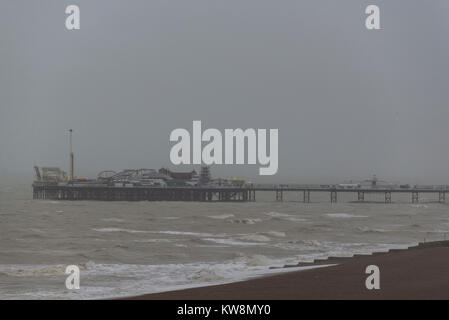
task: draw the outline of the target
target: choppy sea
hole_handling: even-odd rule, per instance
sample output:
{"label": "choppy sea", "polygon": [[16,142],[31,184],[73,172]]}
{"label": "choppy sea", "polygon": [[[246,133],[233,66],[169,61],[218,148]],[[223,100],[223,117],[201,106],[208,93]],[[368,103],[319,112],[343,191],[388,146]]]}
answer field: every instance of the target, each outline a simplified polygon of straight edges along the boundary
{"label": "choppy sea", "polygon": [[[411,204],[408,195],[393,195],[393,204],[383,204],[383,195],[366,195],[365,203],[352,202],[354,195],[339,194],[339,202],[330,204],[328,193],[311,193],[311,203],[302,203],[299,193],[286,194],[283,202],[276,202],[274,193],[257,193],[257,201],[253,203],[138,202],[55,201],[32,200],[31,182],[12,184],[0,183],[0,299],[92,299],[128,296],[212,284],[226,283],[280,271],[270,268],[332,256],[348,256],[411,246],[424,241],[444,240],[449,232],[448,204],[441,204],[431,195],[427,198],[422,197],[419,204]],[[77,265],[80,269],[80,290],[68,290],[65,285],[65,269],[67,265]]]}

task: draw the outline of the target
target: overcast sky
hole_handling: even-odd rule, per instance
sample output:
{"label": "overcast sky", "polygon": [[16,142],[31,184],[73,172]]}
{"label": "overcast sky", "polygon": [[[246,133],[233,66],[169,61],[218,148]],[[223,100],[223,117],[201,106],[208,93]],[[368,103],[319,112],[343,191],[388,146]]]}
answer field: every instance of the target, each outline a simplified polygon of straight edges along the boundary
{"label": "overcast sky", "polygon": [[[169,161],[169,135],[174,128],[191,128],[193,120],[202,120],[204,128],[279,128],[279,173],[270,179],[293,182],[338,181],[368,177],[374,173],[386,180],[409,182],[449,183],[449,4],[447,0],[423,1],[237,0],[48,1],[0,0],[0,175],[23,174],[32,176],[32,165],[57,166],[69,171],[67,128],[73,128],[77,174],[94,176],[99,170],[107,169],[175,167]],[[251,166],[212,166],[213,175],[257,177],[259,165]],[[65,6],[76,3],[81,8],[81,31],[68,31],[65,27]],[[365,6],[376,3],[381,9],[381,31],[368,31],[365,27]]]}

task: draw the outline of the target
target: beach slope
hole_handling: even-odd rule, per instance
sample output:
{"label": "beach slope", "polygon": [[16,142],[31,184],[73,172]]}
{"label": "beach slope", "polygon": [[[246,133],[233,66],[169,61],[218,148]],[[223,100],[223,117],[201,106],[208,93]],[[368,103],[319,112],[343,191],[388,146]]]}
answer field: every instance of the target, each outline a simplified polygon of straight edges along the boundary
{"label": "beach slope", "polygon": [[[403,250],[392,250],[386,253],[377,253],[365,256],[357,256],[350,258],[332,258],[314,263],[317,264],[337,264],[332,266],[301,271],[286,272],[229,284],[209,286],[175,291],[151,294],[128,298],[129,299],[164,299],[195,300],[199,299],[212,300],[232,300],[249,299],[253,300],[280,299],[284,300],[309,299],[449,299],[449,242],[441,241],[422,244]],[[366,278],[370,275],[364,272],[369,265],[377,265],[380,270],[380,289],[368,290],[365,285]]]}

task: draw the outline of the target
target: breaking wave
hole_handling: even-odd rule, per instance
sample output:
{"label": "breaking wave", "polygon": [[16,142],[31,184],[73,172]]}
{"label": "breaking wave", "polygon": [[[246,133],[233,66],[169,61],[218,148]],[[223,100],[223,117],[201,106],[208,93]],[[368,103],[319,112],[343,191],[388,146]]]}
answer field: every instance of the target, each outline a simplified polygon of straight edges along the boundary
{"label": "breaking wave", "polygon": [[203,240],[212,242],[220,244],[235,246],[248,246],[263,245],[263,243],[257,242],[246,242],[232,239],[226,238],[205,238],[201,240]]}
{"label": "breaking wave", "polygon": [[275,212],[268,212],[263,214],[271,217],[271,219],[276,220],[285,220],[293,222],[304,222],[308,220],[303,218],[302,218],[292,215],[283,213]]}
{"label": "breaking wave", "polygon": [[224,280],[224,277],[218,274],[217,271],[211,268],[205,268],[198,271],[197,271],[192,274],[188,275],[188,279],[190,280],[202,282],[220,281]]}
{"label": "breaking wave", "polygon": [[233,214],[220,214],[222,215],[217,215],[207,216],[208,218],[217,219],[226,219],[231,218],[236,216]]}
{"label": "breaking wave", "polygon": [[270,236],[277,237],[281,238],[286,237],[286,233],[285,232],[275,231],[269,231],[264,234],[266,234]]}
{"label": "breaking wave", "polygon": [[325,215],[332,218],[366,218],[369,216],[361,215],[356,215],[345,213],[330,213]]}
{"label": "breaking wave", "polygon": [[[68,265],[54,265],[32,266],[24,266],[20,265],[14,266],[4,266],[0,267],[0,273],[8,276],[19,277],[45,276],[52,276],[65,275],[65,270]],[[83,263],[77,264],[78,267],[85,270],[93,266],[95,264],[92,262]]]}
{"label": "breaking wave", "polygon": [[362,227],[357,227],[357,230],[364,233],[383,233],[391,231],[389,230],[376,228]]}
{"label": "breaking wave", "polygon": [[270,241],[270,238],[266,236],[259,234],[250,234],[242,236],[241,235],[240,239],[248,241],[261,242],[266,242]]}
{"label": "breaking wave", "polygon": [[113,232],[117,232],[134,233],[147,233],[150,231],[134,230],[130,229],[114,228],[95,228],[92,230],[99,232],[107,232],[105,233]]}

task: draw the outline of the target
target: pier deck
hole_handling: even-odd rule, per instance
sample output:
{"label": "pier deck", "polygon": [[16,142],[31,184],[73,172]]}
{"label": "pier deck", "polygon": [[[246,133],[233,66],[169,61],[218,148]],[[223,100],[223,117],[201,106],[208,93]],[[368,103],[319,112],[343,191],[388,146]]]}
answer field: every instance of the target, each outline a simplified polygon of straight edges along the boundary
{"label": "pier deck", "polygon": [[398,188],[352,188],[350,189],[327,187],[293,186],[283,185],[260,185],[236,187],[210,187],[206,186],[198,187],[123,187],[99,185],[71,185],[43,184],[35,183],[33,186],[33,199],[70,200],[128,201],[192,201],[211,202],[215,201],[230,202],[244,202],[256,200],[256,192],[262,191],[269,192],[274,192],[276,201],[283,201],[284,193],[289,192],[299,193],[299,201],[306,203],[311,202],[311,193],[316,192],[325,192],[329,193],[330,202],[337,202],[338,198],[338,193],[352,193],[357,194],[357,198],[353,198],[362,203],[365,199],[365,194],[377,193],[384,194],[385,203],[392,203],[392,194],[399,193],[403,193],[410,194],[412,203],[419,203],[419,194],[438,194],[438,201],[441,203],[445,202],[446,196],[449,192],[449,188],[430,188],[422,189],[410,188],[406,189]]}

